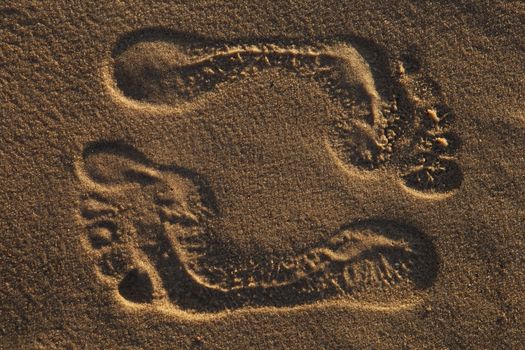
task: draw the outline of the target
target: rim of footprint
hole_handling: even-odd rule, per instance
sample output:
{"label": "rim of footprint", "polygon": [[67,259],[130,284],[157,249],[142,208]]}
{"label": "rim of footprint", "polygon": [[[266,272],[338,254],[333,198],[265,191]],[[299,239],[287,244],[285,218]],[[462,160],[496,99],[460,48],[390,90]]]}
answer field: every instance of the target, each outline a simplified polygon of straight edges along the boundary
{"label": "rim of footprint", "polygon": [[[86,190],[82,196],[81,217],[87,233],[83,240],[86,248],[97,259],[99,277],[115,288],[123,299],[131,303],[174,307],[189,312],[218,312],[228,309],[268,306],[289,307],[342,298],[370,305],[396,306],[416,299],[435,282],[439,268],[439,260],[432,243],[426,235],[415,228],[396,221],[366,219],[349,223],[333,233],[331,239],[294,256],[270,256],[241,263],[222,259],[206,229],[207,221],[217,213],[210,188],[198,173],[172,165],[156,164],[130,145],[101,141],[87,144],[76,168],[78,177]],[[384,168],[397,172],[407,189],[426,194],[448,194],[461,187],[462,175],[456,156],[460,141],[449,129],[454,118],[453,112],[445,106],[437,84],[430,79],[411,61],[383,57],[367,60],[366,44],[349,40],[330,40],[314,42],[289,42],[282,40],[220,43],[162,30],[135,32],[123,38],[114,49],[111,70],[112,85],[122,97],[138,103],[159,106],[175,106],[197,99],[221,85],[244,79],[267,69],[278,69],[287,74],[317,82],[330,98],[347,112],[344,118],[335,119],[327,138],[328,144],[345,165],[369,171]]]}

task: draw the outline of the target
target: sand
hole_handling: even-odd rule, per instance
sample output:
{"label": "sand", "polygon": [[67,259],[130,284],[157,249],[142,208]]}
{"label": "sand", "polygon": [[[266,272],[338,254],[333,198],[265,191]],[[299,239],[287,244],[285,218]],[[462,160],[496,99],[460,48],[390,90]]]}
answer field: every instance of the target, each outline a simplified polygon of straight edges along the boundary
{"label": "sand", "polygon": [[525,7],[521,1],[401,2],[260,1],[231,3],[210,0],[176,3],[135,1],[50,3],[10,2],[0,4],[0,162],[0,348],[5,349],[442,349],[520,349],[525,345],[525,174]]}

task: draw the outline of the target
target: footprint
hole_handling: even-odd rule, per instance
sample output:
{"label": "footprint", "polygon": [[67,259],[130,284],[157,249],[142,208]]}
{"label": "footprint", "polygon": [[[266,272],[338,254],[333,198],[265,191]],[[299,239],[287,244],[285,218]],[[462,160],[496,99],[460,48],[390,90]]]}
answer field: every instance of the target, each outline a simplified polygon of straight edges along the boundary
{"label": "footprint", "polygon": [[[412,52],[386,64],[387,60],[367,60],[358,44],[352,45],[349,41],[287,42],[282,40],[221,43],[165,31],[144,30],[130,35],[120,41],[113,52],[112,81],[108,82],[123,98],[156,106],[177,106],[200,97],[224,84],[232,84],[241,79],[257,76],[270,69],[275,70],[317,83],[345,112],[345,117],[333,117],[331,130],[327,133],[327,142],[344,164],[367,170],[384,167],[397,172],[406,188],[427,194],[450,193],[461,186],[463,177],[456,156],[460,138],[449,130],[455,114],[444,105],[438,84],[421,72],[421,63]],[[378,83],[378,76],[387,83]]]}
{"label": "footprint", "polygon": [[180,167],[155,164],[132,147],[118,143],[100,142],[89,144],[76,164],[77,175],[84,189],[80,210],[80,219],[85,226],[85,235],[82,240],[96,262],[99,277],[117,291],[121,297],[129,302],[153,305],[169,305],[185,311],[213,312],[250,306],[296,306],[323,300],[343,297],[361,302],[397,305],[405,300],[420,296],[435,280],[438,269],[438,260],[433,245],[425,235],[414,228],[393,221],[371,220],[352,223],[342,228],[327,241],[291,256],[274,256],[254,257],[249,261],[225,261],[220,254],[221,250],[207,228],[209,220],[220,214],[208,185],[200,175]]}
{"label": "footprint", "polygon": [[[418,299],[433,285],[439,268],[439,261],[432,243],[425,234],[401,222],[373,219],[352,222],[334,231],[330,239],[288,255],[273,254],[261,256],[225,254],[212,222],[221,216],[214,194],[204,177],[196,172],[173,165],[157,164],[129,145],[103,141],[88,144],[76,165],[77,174],[83,188],[79,218],[85,226],[84,244],[96,263],[98,276],[128,302],[205,313],[248,307],[290,307],[343,297],[364,305],[386,305],[393,308]],[[453,131],[454,112],[445,105],[439,85],[423,72],[421,63],[414,51],[390,61],[378,51],[382,59],[373,59],[369,49],[351,40],[307,42],[261,41],[220,43],[180,34],[147,30],[131,34],[121,40],[114,49],[108,84],[117,98],[125,100],[130,107],[172,108],[208,97],[223,85],[260,76],[268,69],[316,83],[345,114],[332,117],[324,144],[348,167],[371,171],[381,168],[397,173],[403,187],[413,194],[425,194],[426,198],[440,199],[442,194],[451,194],[460,187],[463,179],[457,156],[462,141]]]}
{"label": "footprint", "polygon": [[101,278],[111,283],[125,299],[135,302],[144,302],[161,301],[166,298],[163,282],[148,254],[152,248],[161,249],[159,242],[163,235],[160,208],[169,208],[170,219],[183,225],[198,221],[200,216],[208,215],[203,203],[207,199],[199,191],[199,186],[191,178],[190,172],[183,169],[172,168],[160,170],[155,167],[142,155],[130,147],[116,143],[93,143],[84,150],[83,159],[77,166],[77,174],[85,189],[81,202],[80,215],[86,226],[87,235],[82,241],[98,262],[98,271]]}
{"label": "footprint", "polygon": [[443,97],[438,83],[421,73],[421,63],[413,49],[410,54],[403,55],[398,65],[399,84],[402,96],[400,106],[405,109],[411,109],[416,125],[410,148],[405,151],[404,163],[398,167],[402,169],[402,177],[407,187],[427,193],[450,193],[460,187],[463,180],[463,175],[459,164],[456,155],[460,147],[461,141],[459,136],[450,130],[456,117],[452,110],[443,104]]}

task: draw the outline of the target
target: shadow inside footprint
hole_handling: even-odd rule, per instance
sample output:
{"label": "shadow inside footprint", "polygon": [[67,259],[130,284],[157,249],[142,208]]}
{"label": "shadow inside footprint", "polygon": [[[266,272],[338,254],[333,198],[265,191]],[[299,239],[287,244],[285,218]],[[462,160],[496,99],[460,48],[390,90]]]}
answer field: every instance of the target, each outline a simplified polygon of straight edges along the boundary
{"label": "shadow inside footprint", "polygon": [[457,162],[449,157],[438,157],[431,155],[423,155],[421,163],[417,166],[413,167],[411,171],[404,175],[403,178],[407,186],[422,192],[429,192],[446,193],[458,189],[461,185],[463,180],[463,176],[461,168]]}
{"label": "shadow inside footprint", "polygon": [[127,300],[136,303],[148,303],[152,302],[153,298],[153,286],[151,280],[149,276],[146,272],[136,268],[128,272],[119,284],[118,289],[121,296]]}

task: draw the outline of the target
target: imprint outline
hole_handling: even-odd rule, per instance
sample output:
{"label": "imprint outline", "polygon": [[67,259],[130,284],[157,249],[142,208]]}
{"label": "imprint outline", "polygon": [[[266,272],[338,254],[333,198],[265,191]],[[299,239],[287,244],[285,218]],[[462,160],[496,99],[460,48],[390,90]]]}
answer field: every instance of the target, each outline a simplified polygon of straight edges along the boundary
{"label": "imprint outline", "polygon": [[[99,227],[101,224],[105,227],[114,227],[114,231],[124,229],[117,224],[108,226],[107,222],[115,219],[110,218],[118,218],[118,211],[125,211],[129,209],[123,208],[119,208],[112,197],[113,193],[111,187],[116,188],[116,192],[123,191],[132,190],[136,192],[137,188],[141,190],[148,186],[154,186],[146,180],[133,174],[132,178],[128,178],[127,172],[122,172],[123,181],[108,184],[103,182],[100,182],[102,178],[95,176],[89,175],[89,171],[85,167],[86,159],[97,155],[97,153],[111,157],[115,155],[124,157],[136,166],[137,173],[143,171],[146,176],[155,176],[155,169],[161,169],[166,172],[175,172],[178,167],[157,165],[149,161],[144,157],[139,152],[128,146],[120,143],[110,143],[102,142],[100,143],[94,143],[87,147],[82,159],[77,160],[76,167],[77,175],[82,182],[91,189],[91,193],[96,193],[95,196],[89,195],[84,198],[84,203],[90,208],[81,210],[80,219],[85,223],[88,230],[93,227]],[[118,284],[119,291],[123,280],[127,278],[130,271],[138,275],[143,274],[147,275],[152,290],[151,301],[157,304],[162,303],[171,303],[178,307],[183,311],[198,312],[219,312],[223,309],[229,307],[222,305],[209,305],[211,311],[206,311],[197,307],[191,307],[183,308],[180,304],[176,303],[170,295],[166,294],[164,282],[165,277],[161,276],[152,264],[150,258],[143,252],[138,252],[137,249],[142,249],[134,245],[132,236],[123,239],[124,245],[121,249],[126,250],[131,255],[127,257],[135,262],[127,267],[127,271]],[[437,272],[439,268],[439,259],[436,254],[431,242],[413,227],[404,226],[392,221],[368,219],[341,227],[340,232],[350,231],[353,230],[360,236],[359,229],[370,230],[372,234],[380,232],[382,228],[394,227],[394,230],[408,230],[408,236],[404,238],[412,236],[411,249],[419,244],[423,244],[423,264],[426,264],[424,259],[430,259],[430,272],[432,276],[427,280],[424,279],[416,283],[423,283],[420,288],[425,289],[429,287],[437,276]],[[258,307],[270,306],[276,302],[272,298],[279,295],[278,289],[282,286],[275,285],[261,286],[265,293],[269,291],[270,297],[260,302],[256,301],[254,305],[250,304],[250,294],[245,298],[245,302],[238,305],[233,304],[229,306],[235,309],[242,308],[247,306]],[[246,286],[242,288],[223,290],[210,288],[202,282],[200,288],[210,292],[205,297],[214,297],[218,301],[217,296],[223,297],[227,294],[236,293],[236,290],[247,290]],[[337,253],[324,248],[318,249],[313,248],[317,255],[306,259],[307,263],[324,255],[334,255],[332,262],[338,260]],[[296,302],[292,301],[279,307],[291,307],[310,304],[319,299],[319,295],[315,295],[310,299],[302,295],[303,302]],[[172,246],[173,254],[179,256],[170,258],[182,265],[186,266],[180,257],[180,253]],[[85,247],[95,255],[99,254],[100,247],[98,248],[93,244]],[[344,241],[345,237],[337,234],[328,242],[334,246],[342,237]],[[396,275],[394,277],[399,279],[399,283],[403,283],[401,270],[391,270],[390,272]],[[324,268],[329,268],[331,264],[326,264],[320,267],[317,271],[322,272]],[[306,278],[317,272],[315,271],[310,274],[306,274],[300,277]],[[125,234],[112,232],[115,237],[120,235],[125,237]],[[381,237],[384,241],[379,243],[388,245],[388,241]],[[337,296],[337,293],[330,297],[321,299],[332,299]],[[102,272],[102,275],[110,275],[115,272],[110,272],[106,273]],[[179,286],[193,279],[191,277],[184,282],[179,284]],[[135,187],[129,186],[129,182],[137,184]],[[154,203],[153,206],[162,206],[162,203]],[[163,216],[162,210],[158,212],[159,217]],[[352,239],[352,234],[346,236],[347,239]],[[124,272],[116,272],[117,275],[121,276]],[[296,282],[284,284],[285,287]],[[195,173],[187,172],[183,173],[195,175]],[[106,207],[113,207],[113,212]],[[396,279],[392,279],[390,282],[394,283]],[[193,282],[199,284],[194,278]],[[172,220],[166,220],[172,224]],[[174,225],[182,223],[178,221]],[[346,242],[339,242],[338,244],[343,244]],[[369,249],[364,251],[365,255]],[[89,201],[95,198],[94,202]],[[142,159],[146,163],[141,163]],[[361,241],[366,243],[366,239]],[[385,258],[380,253],[380,257]],[[213,296],[213,292],[218,295]],[[84,240],[85,244],[89,241]],[[203,185],[202,179],[199,179]],[[274,295],[274,289],[277,290]],[[369,277],[374,278],[371,274]],[[106,200],[106,196],[110,198]],[[345,275],[341,277],[347,278]],[[169,233],[164,234],[169,236]],[[167,239],[165,237],[160,239]],[[110,282],[114,285],[116,283]],[[342,293],[344,295],[351,295]],[[127,300],[131,302],[134,300]]]}
{"label": "imprint outline", "polygon": [[[281,51],[283,56],[303,55],[310,57],[324,55],[331,50],[329,45],[346,45],[346,49],[354,50],[365,66],[371,67],[370,74],[374,91],[364,89],[369,98],[368,105],[369,115],[362,115],[363,119],[367,118],[380,125],[379,129],[369,128],[367,124],[360,130],[365,135],[369,130],[373,135],[364,142],[372,141],[372,147],[397,147],[396,142],[400,139],[408,140],[411,146],[395,149],[395,152],[379,154],[379,160],[373,159],[372,164],[359,164],[359,160],[346,159],[328,137],[327,146],[344,166],[355,166],[365,171],[378,169],[383,167],[398,172],[401,185],[411,194],[423,198],[436,200],[446,198],[453,194],[461,185],[463,178],[460,165],[456,160],[456,153],[461,143],[459,137],[448,129],[455,115],[447,106],[442,104],[442,96],[433,90],[428,100],[417,97],[418,89],[424,90],[436,82],[430,80],[430,85],[425,80],[427,76],[420,72],[420,63],[404,68],[408,58],[404,56],[394,61],[380,54],[378,60],[389,64],[378,71],[376,66],[369,66],[369,56],[362,54],[366,51],[385,53],[371,41],[354,37],[308,40],[300,40],[276,38],[254,39],[243,39],[216,41],[209,38],[177,32],[161,28],[144,28],[130,33],[120,38],[112,53],[112,59],[103,68],[105,83],[114,97],[127,99],[127,107],[147,109],[152,114],[170,112],[179,106],[139,101],[126,95],[119,86],[112,66],[122,54],[135,45],[149,41],[148,34],[172,43],[182,38],[186,45],[205,46],[199,50],[216,50],[200,61],[206,62],[210,57],[214,59],[222,55],[227,58],[236,53],[251,52],[252,54],[265,56],[272,53],[267,47],[273,47],[274,53],[289,45],[294,48],[301,47],[294,52]],[[79,218],[86,228],[89,236],[82,238],[86,248],[100,259],[98,251],[104,251],[111,242],[121,238],[117,231],[131,229],[118,226],[111,221],[112,215],[119,216],[120,207],[113,215],[109,209],[103,209],[104,205],[110,207],[115,204],[111,199],[112,193],[96,181],[89,180],[83,168],[87,153],[98,147],[110,149],[124,149],[121,155],[129,152],[137,163],[143,162],[143,166],[124,175],[125,181],[115,186],[125,191],[138,184],[140,190],[152,183],[157,183],[156,173],[173,172],[178,176],[190,178],[190,182],[196,180],[195,187],[203,186],[208,197],[202,201],[210,204],[209,212],[204,215],[217,215],[217,209],[213,202],[213,193],[208,191],[205,177],[190,170],[171,165],[155,164],[140,152],[127,144],[102,140],[88,144],[85,148],[82,159],[77,159],[76,166],[77,176],[90,190],[83,194],[81,211]],[[295,308],[313,304],[319,297],[282,305],[256,301],[251,304],[249,295],[239,304],[217,305],[205,311],[201,306],[177,304],[164,286],[165,279],[148,261],[148,253],[137,251],[136,243],[131,239],[124,242],[123,250],[133,251],[129,259],[146,263],[139,263],[131,269],[133,278],[146,278],[146,284],[150,283],[152,287],[151,300],[143,305],[158,305],[167,303],[179,311],[202,314],[219,313],[223,310],[231,308],[238,310],[251,307],[262,308],[274,306],[278,308]],[[436,278],[440,263],[433,244],[426,235],[415,228],[401,223],[377,218],[348,223],[335,233],[333,238],[342,233],[349,240],[353,238],[358,241],[359,232],[345,234],[346,230],[368,229],[380,237],[381,225],[400,230],[405,229],[416,237],[411,244],[421,243],[425,247],[434,270],[428,286],[421,290],[428,288]],[[169,215],[160,211],[164,244],[168,245],[180,257],[185,253],[178,250],[178,239],[173,239],[168,232],[176,225],[191,226],[197,219],[191,215],[180,219],[174,224],[167,219]],[[325,259],[327,255],[334,261],[338,259],[337,253],[327,248],[315,249],[311,259],[305,263]],[[397,112],[398,108],[407,110],[400,123],[382,127],[381,124],[389,123],[388,118]],[[194,278],[193,281],[216,293],[228,293],[239,290],[245,290],[246,286],[227,290],[216,288]],[[401,133],[385,144],[379,142],[389,131]],[[219,51],[225,44],[245,48],[236,52]],[[156,205],[160,206],[173,202],[168,199],[157,198]],[[366,299],[350,299],[361,306],[369,303]],[[113,285],[112,277],[103,276],[99,271],[99,277]],[[327,57],[336,60],[345,60],[340,56],[329,53]],[[376,301],[367,305],[371,308],[381,308],[380,303]],[[145,227],[132,227],[135,233],[149,229]],[[122,300],[137,306],[143,304],[139,301],[133,304],[129,297]],[[326,302],[339,298],[337,295],[321,299]],[[98,212],[102,214],[104,222],[91,222],[99,218]],[[96,207],[86,210],[86,205],[89,201]],[[120,291],[122,281],[128,277],[127,272],[117,286]],[[111,233],[99,232],[92,228],[102,228]],[[395,305],[402,307],[410,304],[399,302]],[[262,59],[263,64],[271,65],[271,61]],[[192,269],[186,269],[191,281]],[[350,272],[342,277],[351,280]],[[321,264],[317,271],[322,271],[325,266]],[[312,51],[312,47],[320,48],[318,52]],[[229,83],[225,80],[214,85]],[[118,266],[110,266],[106,268],[118,269]],[[92,238],[89,234],[96,235],[98,240]],[[265,286],[270,289],[280,285]],[[203,91],[204,95],[214,88]],[[366,235],[359,239],[366,241]],[[447,175],[453,179],[447,181]],[[419,291],[414,296],[420,297]]]}
{"label": "imprint outline", "polygon": [[[341,151],[333,148],[342,163],[364,169],[386,167],[399,173],[400,182],[409,192],[420,192],[423,198],[443,199],[452,194],[461,186],[463,175],[455,156],[458,147],[453,148],[451,153],[442,155],[450,143],[449,134],[457,139],[457,135],[451,134],[448,128],[451,111],[443,105],[439,89],[433,105],[416,102],[419,98],[407,86],[411,84],[424,90],[427,81],[434,85],[437,84],[419,71],[420,65],[407,64],[407,70],[403,65],[409,55],[404,54],[397,60],[388,59],[385,52],[370,40],[350,36],[311,40],[274,37],[261,39],[251,38],[241,38],[218,41],[207,37],[169,30],[165,28],[154,27],[141,29],[122,36],[112,50],[112,59],[116,60],[136,44],[159,42],[173,44],[178,41],[185,45],[193,46],[206,51],[206,57],[225,54],[224,46],[231,48],[240,47],[257,48],[257,44],[262,46],[258,50],[266,55],[271,53],[267,47],[274,47],[278,52],[280,43],[286,48],[291,46],[299,56],[304,54],[325,55],[330,45],[346,46],[356,52],[358,58],[362,58],[365,65],[371,63],[362,52],[374,53],[374,61],[381,62],[381,70],[374,66],[370,73],[375,88],[376,98],[369,93],[369,97],[378,100],[377,104],[393,103],[389,109],[409,109],[402,118],[396,117],[400,124],[393,124],[384,128],[367,125],[358,120],[358,125],[351,121],[355,130],[362,128],[360,144],[351,146],[358,151],[346,149],[341,159]],[[110,68],[112,64],[107,64],[103,74],[110,90],[124,92],[119,89],[117,81],[111,82],[114,76]],[[141,108],[145,108],[152,113],[175,107],[140,102]],[[384,108],[378,111],[378,106],[371,108],[374,120],[379,120],[378,124],[385,123],[384,114],[381,122],[381,113],[391,113]],[[404,146],[396,150],[400,139],[410,140],[410,147]],[[335,59],[342,58],[329,50],[328,55]],[[393,133],[398,134],[392,138],[388,136],[389,141],[385,144],[384,137]],[[406,83],[410,79],[409,74],[413,74],[416,80]],[[448,164],[448,168],[443,172],[441,164]],[[373,160],[368,159],[371,147],[373,156]],[[404,154],[401,158],[392,153]],[[384,94],[394,94],[385,99]],[[354,152],[350,159],[343,159]],[[300,51],[301,45],[308,50]],[[312,47],[317,47],[317,52],[312,51]],[[193,102],[197,102],[200,97],[195,97]],[[130,101],[135,99],[124,97]],[[435,144],[441,144],[437,149]],[[426,160],[421,159],[426,155]],[[330,147],[334,147],[331,141]]]}

